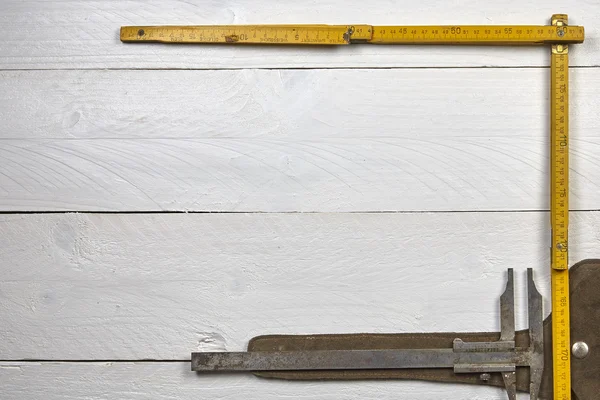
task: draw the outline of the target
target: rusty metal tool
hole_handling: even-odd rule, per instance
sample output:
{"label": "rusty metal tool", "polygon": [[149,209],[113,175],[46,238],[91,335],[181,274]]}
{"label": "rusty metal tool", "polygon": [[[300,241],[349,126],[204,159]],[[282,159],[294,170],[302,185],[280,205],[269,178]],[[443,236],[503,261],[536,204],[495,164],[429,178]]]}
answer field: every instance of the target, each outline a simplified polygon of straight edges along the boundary
{"label": "rusty metal tool", "polygon": [[[452,383],[505,387],[510,400],[515,398],[515,391],[529,392],[532,399],[551,400],[555,394],[553,376],[553,347],[552,314],[545,319],[540,327],[542,304],[530,273],[528,273],[528,287],[529,329],[515,332],[513,277],[509,271],[507,286],[500,299],[501,332],[455,333],[451,332],[378,334],[372,333],[291,335],[261,335],[250,340],[247,353],[192,353],[192,369],[202,374],[224,371],[250,371],[260,377],[291,380],[352,380],[375,379],[408,379]],[[585,260],[570,268],[571,325],[572,383],[570,395],[573,400],[598,400],[600,392],[600,299],[600,260]],[[513,361],[516,368],[512,370]]]}
{"label": "rusty metal tool", "polygon": [[192,353],[192,370],[203,372],[280,371],[321,370],[366,370],[432,368],[452,368],[456,374],[471,373],[488,374],[496,371],[502,374],[509,399],[516,400],[516,367],[530,367],[530,399],[537,400],[539,391],[544,364],[542,324],[542,299],[534,284],[532,269],[528,269],[529,346],[525,347],[517,347],[515,341],[515,323],[513,270],[509,268],[506,290],[500,298],[501,320],[501,340],[476,342],[464,341],[459,337],[454,339],[452,348],[442,349],[405,349],[285,351],[236,352],[202,352]]}

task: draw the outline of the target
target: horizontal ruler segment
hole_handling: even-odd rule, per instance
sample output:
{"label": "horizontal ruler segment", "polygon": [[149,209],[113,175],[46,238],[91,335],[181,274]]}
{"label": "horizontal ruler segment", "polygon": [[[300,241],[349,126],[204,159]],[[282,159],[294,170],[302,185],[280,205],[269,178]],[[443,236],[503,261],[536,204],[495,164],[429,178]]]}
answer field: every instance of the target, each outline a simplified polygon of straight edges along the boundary
{"label": "horizontal ruler segment", "polygon": [[205,43],[244,44],[344,45],[354,43],[395,44],[453,44],[476,45],[529,45],[582,43],[584,39],[584,28],[576,26],[548,26],[518,25],[479,26],[474,25],[438,26],[382,26],[360,25],[208,25],[204,26],[122,26],[120,37],[123,42]]}
{"label": "horizontal ruler segment", "polygon": [[[353,26],[339,25],[212,25],[208,26],[122,26],[120,37],[122,42],[143,42],[188,43],[259,44],[287,44],[310,45],[342,45],[350,43],[350,35],[354,39],[367,40],[371,38],[371,27],[364,25]],[[354,33],[358,27],[362,33]]]}
{"label": "horizontal ruler segment", "polygon": [[481,44],[504,45],[537,45],[553,43],[581,43],[584,39],[584,32],[583,27],[571,26],[567,27],[518,25],[514,26],[504,25],[484,26],[471,25],[461,26],[381,26],[373,27],[373,36],[369,43],[394,44],[467,44],[477,45]]}

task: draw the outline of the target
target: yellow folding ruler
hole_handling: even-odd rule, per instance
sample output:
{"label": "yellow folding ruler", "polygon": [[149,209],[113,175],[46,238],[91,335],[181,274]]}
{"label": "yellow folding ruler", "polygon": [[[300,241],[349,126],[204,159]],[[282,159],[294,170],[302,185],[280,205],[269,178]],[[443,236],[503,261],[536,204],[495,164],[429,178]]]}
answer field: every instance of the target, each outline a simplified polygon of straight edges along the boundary
{"label": "yellow folding ruler", "polygon": [[341,45],[366,43],[371,44],[504,45],[548,45],[551,49],[551,207],[552,244],[551,261],[552,293],[553,389],[554,399],[571,400],[570,331],[568,258],[568,215],[569,177],[568,154],[569,143],[568,120],[568,44],[582,43],[584,39],[584,28],[579,26],[568,26],[566,14],[557,14],[552,16],[551,24],[542,26],[528,25],[471,26],[463,25],[441,26],[382,26],[360,25],[243,25],[199,26],[125,26],[121,28],[120,37],[123,42],[204,43],[208,44]]}

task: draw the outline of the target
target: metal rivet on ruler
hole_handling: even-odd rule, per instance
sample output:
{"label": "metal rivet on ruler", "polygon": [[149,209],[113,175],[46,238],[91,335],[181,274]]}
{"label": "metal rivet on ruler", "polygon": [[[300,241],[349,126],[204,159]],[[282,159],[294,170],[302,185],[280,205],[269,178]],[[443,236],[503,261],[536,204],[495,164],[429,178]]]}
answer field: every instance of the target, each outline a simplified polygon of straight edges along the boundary
{"label": "metal rivet on ruler", "polygon": [[572,347],[572,353],[574,357],[578,359],[582,359],[586,357],[589,353],[589,348],[588,346],[585,342],[581,341],[577,341],[579,342],[574,343]]}

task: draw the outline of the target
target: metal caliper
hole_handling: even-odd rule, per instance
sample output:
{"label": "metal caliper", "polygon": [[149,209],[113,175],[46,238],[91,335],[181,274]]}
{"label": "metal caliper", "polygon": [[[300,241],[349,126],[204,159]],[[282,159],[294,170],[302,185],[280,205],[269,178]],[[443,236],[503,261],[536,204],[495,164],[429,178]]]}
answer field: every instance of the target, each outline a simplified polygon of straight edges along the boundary
{"label": "metal caliper", "polygon": [[[531,269],[527,271],[528,289],[528,329],[515,331],[515,313],[513,269],[508,269],[506,288],[500,298],[500,332],[457,333],[447,332],[423,333],[366,333],[299,335],[262,335],[250,339],[247,352],[192,352],[191,367],[200,374],[220,372],[250,372],[260,377],[291,380],[352,380],[375,379],[408,379],[502,387],[506,388],[509,399],[516,399],[516,391],[529,392],[531,400],[552,400],[556,394],[553,376],[553,339],[552,320],[561,314],[551,314],[542,322],[542,299],[534,283]],[[571,399],[576,400],[598,400],[600,392],[600,292],[600,260],[583,260],[570,268],[571,325]]]}
{"label": "metal caliper", "polygon": [[517,386],[516,367],[529,367],[530,373],[529,391],[531,400],[538,399],[544,365],[544,358],[542,298],[534,283],[532,269],[527,269],[528,290],[529,344],[526,348],[517,346],[515,340],[515,314],[513,269],[508,269],[508,276],[506,288],[500,299],[500,312],[501,332],[500,339],[496,341],[464,341],[460,337],[454,338],[452,348],[353,350],[262,351],[244,352],[200,352],[192,353],[192,370],[202,372],[283,371],[326,370],[365,370],[453,368],[455,374],[480,374],[481,380],[489,379],[491,373],[501,373],[509,399],[516,399]]}

